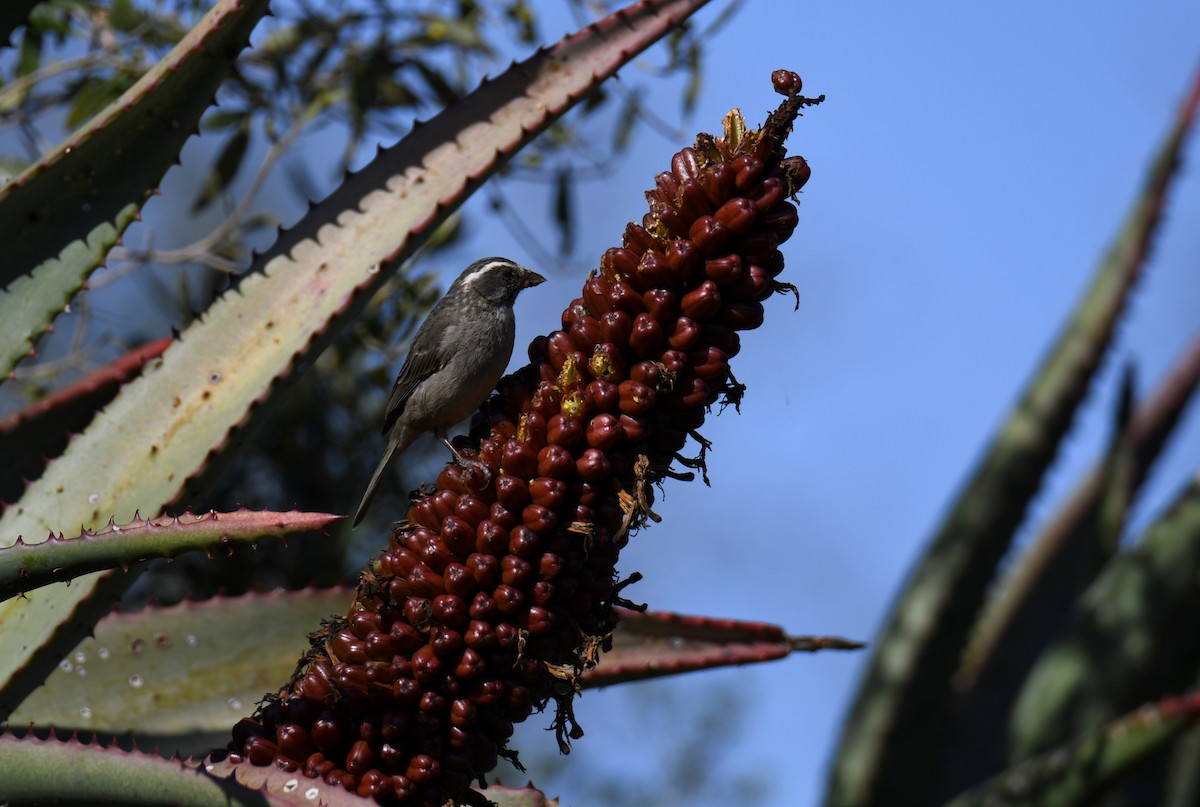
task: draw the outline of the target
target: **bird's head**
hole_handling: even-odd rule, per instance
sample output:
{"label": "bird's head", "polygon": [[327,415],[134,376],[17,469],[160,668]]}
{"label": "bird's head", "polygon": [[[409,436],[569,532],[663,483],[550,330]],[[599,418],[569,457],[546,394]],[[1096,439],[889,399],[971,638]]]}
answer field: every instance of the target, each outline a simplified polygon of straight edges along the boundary
{"label": "bird's head", "polygon": [[490,257],[476,261],[465,270],[453,284],[463,293],[475,293],[494,303],[511,306],[521,290],[543,283],[546,279],[539,274],[523,267],[508,259],[500,257]]}

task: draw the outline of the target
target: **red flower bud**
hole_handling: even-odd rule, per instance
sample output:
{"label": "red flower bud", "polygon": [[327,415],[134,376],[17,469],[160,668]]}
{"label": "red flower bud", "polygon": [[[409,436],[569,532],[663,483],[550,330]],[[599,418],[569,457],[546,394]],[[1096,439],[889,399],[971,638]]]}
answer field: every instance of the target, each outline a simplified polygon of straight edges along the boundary
{"label": "red flower bud", "polygon": [[649,249],[656,249],[660,246],[658,240],[639,225],[629,223],[626,227],[623,242],[624,247],[640,259],[641,255]]}
{"label": "red flower bud", "polygon": [[596,344],[604,340],[602,328],[598,319],[591,316],[583,316],[571,325],[569,332],[575,349],[585,354],[589,354]]}
{"label": "red flower bud", "polygon": [[678,206],[681,214],[689,220],[693,220],[705,215],[713,214],[715,203],[709,199],[701,182],[694,179],[687,179],[680,184],[680,189]]}
{"label": "red flower bud", "polygon": [[[601,270],[603,275],[609,277],[626,277],[634,275],[638,271],[639,259],[633,252],[624,248],[614,247],[608,249],[601,258]],[[591,308],[593,315],[599,313],[597,309]]]}
{"label": "red flower bud", "polygon": [[[780,241],[788,240],[799,221],[797,208],[789,202],[783,201],[774,206],[761,215],[760,224],[774,232]],[[779,274],[777,269],[774,274]]]}
{"label": "red flower bud", "polygon": [[705,280],[691,291],[685,294],[681,302],[681,308],[684,315],[695,321],[700,322],[710,318],[717,313],[721,305],[721,297],[716,284],[709,280]]}
{"label": "red flower bud", "polygon": [[611,475],[611,465],[603,451],[595,448],[588,448],[576,462],[577,472],[582,479],[594,482],[606,478]]}
{"label": "red flower bud", "polygon": [[690,147],[685,147],[672,158],[672,172],[677,180],[681,183],[688,179],[694,179],[699,176],[700,170],[697,155],[694,149]]}
{"label": "red flower bud", "polygon": [[739,255],[732,253],[721,257],[710,259],[705,262],[705,275],[722,289],[737,284],[745,277],[746,269]]}
{"label": "red flower bud", "polygon": [[642,288],[649,288],[660,287],[671,282],[673,278],[665,257],[663,253],[655,248],[643,253],[635,273],[629,273],[637,278],[637,287]]}
{"label": "red flower bud", "polygon": [[726,227],[732,236],[739,236],[749,231],[754,225],[757,218],[758,212],[753,201],[744,197],[735,197],[720,207],[715,214],[715,218]]}
{"label": "red flower bud", "polygon": [[[583,296],[587,306],[594,316],[600,316],[611,307],[609,301],[609,293],[611,289],[611,282],[606,275],[599,274],[591,274],[585,283],[583,290]],[[539,357],[533,354],[533,345],[531,344],[530,360],[536,362]],[[544,351],[541,355],[545,355]]]}
{"label": "red flower bud", "polygon": [[672,349],[684,351],[690,350],[695,346],[700,335],[700,329],[696,322],[688,317],[680,316],[675,320],[672,332],[668,338],[668,343]]}
{"label": "red flower bud", "polygon": [[597,380],[589,383],[586,389],[586,395],[594,404],[596,410],[600,412],[606,412],[614,410],[617,406],[618,400],[617,385],[611,382],[602,380]]}
{"label": "red flower bud", "polygon": [[718,317],[718,321],[734,329],[741,330],[752,329],[761,326],[764,318],[764,310],[761,302],[729,302],[724,305]]}
{"label": "red flower bud", "polygon": [[630,338],[629,347],[637,358],[645,358],[661,348],[665,341],[661,325],[649,313],[640,313],[634,321],[633,330]]}
{"label": "red flower bud", "polygon": [[611,449],[619,442],[622,436],[617,417],[611,414],[599,414],[588,423],[586,438],[589,446],[603,450]]}
{"label": "red flower bud", "polygon": [[696,220],[689,229],[689,238],[704,255],[713,255],[730,240],[730,231],[725,225],[713,216],[705,216]]}
{"label": "red flower bud", "polygon": [[518,478],[528,478],[536,475],[537,457],[534,451],[528,444],[509,439],[505,444],[501,464],[503,472]]}
{"label": "red flower bud", "polygon": [[763,267],[751,264],[741,282],[723,290],[726,300],[761,302],[767,298],[773,293],[772,276]]}
{"label": "red flower bud", "polygon": [[[527,485],[523,480],[509,474],[501,474],[496,477],[495,486],[498,503],[510,512],[517,512],[529,502],[529,493]],[[560,414],[551,419],[551,425],[558,419],[566,417]],[[550,431],[553,432],[553,424]]]}
{"label": "red flower bud", "polygon": [[734,185],[737,192],[742,193],[748,192],[758,181],[762,177],[765,167],[761,159],[748,154],[743,154],[735,158],[731,163],[731,167],[735,175]]}
{"label": "red flower bud", "polygon": [[734,195],[735,189],[735,170],[730,164],[722,162],[712,165],[706,172],[702,180],[706,195],[713,209],[719,207]]}
{"label": "red flower bud", "polygon": [[669,243],[665,253],[667,264],[673,276],[679,281],[688,282],[703,264],[704,257],[701,251],[688,240],[676,240]]}
{"label": "red flower bud", "polygon": [[619,386],[620,410],[622,414],[634,416],[642,414],[654,406],[656,399],[656,392],[646,385],[632,380],[626,380]]}
{"label": "red flower bud", "polygon": [[476,539],[475,548],[477,552],[484,556],[495,554],[501,551],[507,546],[508,538],[507,531],[491,520],[485,520],[480,523],[476,530]]}
{"label": "red flower bud", "polygon": [[644,420],[638,417],[625,414],[622,414],[619,419],[622,431],[625,436],[627,441],[631,443],[637,443],[645,439],[649,431],[648,427]]}

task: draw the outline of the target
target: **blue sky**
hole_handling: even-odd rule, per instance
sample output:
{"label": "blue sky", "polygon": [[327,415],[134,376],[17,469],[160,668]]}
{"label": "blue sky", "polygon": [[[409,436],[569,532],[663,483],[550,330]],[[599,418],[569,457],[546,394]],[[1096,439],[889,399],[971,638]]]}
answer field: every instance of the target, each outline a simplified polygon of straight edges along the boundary
{"label": "blue sky", "polygon": [[[786,248],[787,278],[801,289],[799,313],[782,297],[769,302],[765,327],[746,336],[733,370],[749,388],[741,416],[728,412],[707,424],[712,486],[672,484],[656,508],[665,521],[640,534],[622,557],[621,569],[646,574],[631,594],[656,609],[775,622],[795,633],[829,633],[870,640],[929,534],[1059,328],[1127,210],[1146,166],[1199,63],[1200,4],[1176,3],[833,4],[749,2],[709,44],[705,89],[688,131],[716,128],[727,109],[738,105],[755,124],[776,102],[768,77],[779,66],[799,71],[809,94],[826,93],[828,103],[807,113],[789,142],[814,168],[800,206],[800,226]],[[761,805],[815,804],[866,654],[827,654],[584,695],[577,713],[589,735],[576,744],[571,767],[661,775],[659,749],[677,742],[678,721],[653,718],[655,701],[674,698],[685,706],[730,690],[745,701],[741,722],[718,741],[717,778],[726,783],[749,771],[774,782]],[[1195,333],[1200,247],[1200,147],[1193,141],[1156,248],[1116,347],[1031,516],[1035,525],[1102,448],[1119,365],[1133,360],[1146,390]],[[641,193],[679,145],[647,133],[617,175],[582,195],[584,254],[598,255],[618,239],[625,220],[642,214]],[[1197,469],[1200,420],[1192,411],[1135,516],[1142,526]],[[558,312],[579,286],[579,275],[553,274],[550,283],[521,299],[519,344],[557,326]],[[502,232],[487,231],[485,251],[529,258]],[[657,112],[671,120],[678,97],[664,87]],[[569,768],[555,794],[574,805]],[[534,728],[521,734],[526,744],[548,744],[550,738]],[[679,803],[721,804],[700,794]]]}

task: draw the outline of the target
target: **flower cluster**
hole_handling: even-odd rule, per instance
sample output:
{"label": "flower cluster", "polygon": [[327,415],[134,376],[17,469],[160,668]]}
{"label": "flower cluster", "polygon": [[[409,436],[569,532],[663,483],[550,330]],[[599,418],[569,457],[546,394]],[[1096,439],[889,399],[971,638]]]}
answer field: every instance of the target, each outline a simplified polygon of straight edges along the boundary
{"label": "flower cluster", "polygon": [[796,74],[777,70],[772,79],[786,99],[759,130],[748,130],[736,110],[726,117],[723,138],[703,135],[673,158],[670,171],[658,174],[642,224],[628,224],[621,247],[611,248],[562,316],[562,329],[532,342],[528,365],[505,379],[481,411],[464,450],[478,465],[447,465],[434,488],[417,496],[386,551],[364,572],[349,616],[324,627],[290,685],[234,728],[231,757],[304,772],[386,803],[434,805],[465,795],[470,784],[506,756],[513,725],[554,700],[560,746],[580,734],[569,709],[579,676],[605,647],[616,621],[614,605],[626,604],[615,569],[619,551],[650,512],[651,489],[678,461],[703,466],[678,454],[702,422],[711,404],[741,395],[728,363],[740,350],[739,332],[762,324],[764,300],[775,292],[795,289],[775,279],[785,264],[778,248],[798,224],[796,208],[789,200],[809,177],[803,158],[786,158],[782,144],[805,100]]}

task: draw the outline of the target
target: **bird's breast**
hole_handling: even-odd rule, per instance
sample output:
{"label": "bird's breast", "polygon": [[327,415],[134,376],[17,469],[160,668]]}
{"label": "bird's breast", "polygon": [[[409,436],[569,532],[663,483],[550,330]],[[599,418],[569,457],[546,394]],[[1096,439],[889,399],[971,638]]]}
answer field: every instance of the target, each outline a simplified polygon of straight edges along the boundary
{"label": "bird's breast", "polygon": [[417,425],[427,428],[447,427],[467,419],[486,399],[502,376],[511,357],[515,335],[515,323],[510,311],[508,316],[481,315],[447,333],[447,340],[455,346],[449,361],[419,386],[406,406]]}

